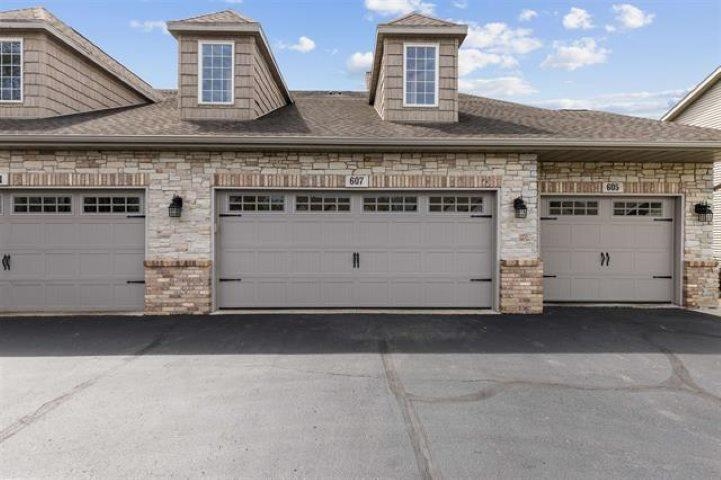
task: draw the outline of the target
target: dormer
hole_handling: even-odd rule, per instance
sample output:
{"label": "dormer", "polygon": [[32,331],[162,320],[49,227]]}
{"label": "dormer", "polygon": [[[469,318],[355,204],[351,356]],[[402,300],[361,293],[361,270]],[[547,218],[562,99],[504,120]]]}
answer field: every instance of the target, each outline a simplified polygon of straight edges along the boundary
{"label": "dormer", "polygon": [[168,30],[179,42],[179,106],[182,118],[188,120],[250,120],[258,118],[291,103],[290,95],[260,24],[232,10],[228,10],[182,20],[167,22]]}
{"label": "dormer", "polygon": [[467,34],[467,26],[449,22],[415,12],[390,22],[378,25],[373,65],[368,82],[370,104],[374,106],[381,118],[388,121],[449,123],[458,121],[458,51]]}
{"label": "dormer", "polygon": [[146,104],[160,99],[160,94],[154,89],[83,36],[42,7],[0,12],[0,118],[44,118]]}

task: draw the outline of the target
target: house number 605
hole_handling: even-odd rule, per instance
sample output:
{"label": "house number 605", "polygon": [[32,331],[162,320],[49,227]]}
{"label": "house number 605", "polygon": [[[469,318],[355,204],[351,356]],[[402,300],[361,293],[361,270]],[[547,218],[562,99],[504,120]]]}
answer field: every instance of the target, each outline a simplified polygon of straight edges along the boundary
{"label": "house number 605", "polygon": [[619,182],[605,182],[603,185],[603,192],[606,193],[621,193],[624,191],[623,186],[623,184]]}

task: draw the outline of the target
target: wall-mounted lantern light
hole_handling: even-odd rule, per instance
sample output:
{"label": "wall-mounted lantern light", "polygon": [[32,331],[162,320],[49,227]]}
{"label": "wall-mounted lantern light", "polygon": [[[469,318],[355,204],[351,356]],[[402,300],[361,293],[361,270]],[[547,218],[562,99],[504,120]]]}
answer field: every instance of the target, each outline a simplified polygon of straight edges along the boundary
{"label": "wall-mounted lantern light", "polygon": [[176,218],[180,217],[182,212],[183,204],[183,199],[179,196],[175,195],[172,200],[170,204],[168,209],[169,213],[169,217]]}
{"label": "wall-mounted lantern light", "polygon": [[513,206],[515,213],[516,218],[526,218],[528,210],[525,202],[522,197],[518,197],[513,201]]}
{"label": "wall-mounted lantern light", "polygon": [[704,202],[705,203],[699,203],[694,206],[694,211],[697,216],[699,222],[706,223],[711,223],[713,220],[713,213],[711,208],[708,203]]}

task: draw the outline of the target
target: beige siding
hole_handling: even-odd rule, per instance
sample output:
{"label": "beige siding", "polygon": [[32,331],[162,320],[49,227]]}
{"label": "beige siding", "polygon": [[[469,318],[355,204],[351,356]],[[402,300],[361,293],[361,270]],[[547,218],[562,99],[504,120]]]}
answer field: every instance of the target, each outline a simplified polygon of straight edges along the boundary
{"label": "beige siding", "polygon": [[[454,39],[446,39],[430,40],[426,38],[385,38],[384,43],[383,65],[381,74],[384,78],[383,85],[383,103],[380,109],[382,119],[390,121],[423,122],[458,122],[458,42]],[[437,107],[403,107],[403,60],[405,43],[439,43],[439,90]]]}
{"label": "beige siding", "polygon": [[255,117],[260,117],[277,109],[285,105],[285,99],[283,94],[272,75],[268,64],[260,51],[257,40],[253,42],[253,66],[254,94],[252,106]]}
{"label": "beige siding", "polygon": [[374,106],[381,118],[385,118],[385,60],[385,53],[381,60],[377,85],[376,90],[375,101]]}
{"label": "beige siding", "polygon": [[[180,49],[179,84],[179,99],[182,118],[196,120],[247,120],[254,119],[278,108],[285,104],[284,97],[270,73],[269,67],[260,54],[254,38],[250,36],[201,36],[182,36],[179,40]],[[201,40],[235,41],[235,96],[233,105],[200,105],[198,99],[198,43]]]}
{"label": "beige siding", "polygon": [[22,104],[0,104],[0,111],[5,118],[43,118],[143,104],[146,100],[114,77],[47,35],[42,33],[27,33],[22,35],[24,42],[23,62],[24,72],[24,100]]}
{"label": "beige siding", "polygon": [[[714,214],[713,229],[714,255],[717,259],[721,259],[721,190],[717,190],[715,189],[713,197],[713,210]],[[714,189],[721,183],[721,162],[716,162],[714,165],[714,181],[713,179]]]}
{"label": "beige siding", "polygon": [[721,79],[702,95],[687,107],[684,110],[674,121],[679,123],[703,127],[717,128],[721,128]]}

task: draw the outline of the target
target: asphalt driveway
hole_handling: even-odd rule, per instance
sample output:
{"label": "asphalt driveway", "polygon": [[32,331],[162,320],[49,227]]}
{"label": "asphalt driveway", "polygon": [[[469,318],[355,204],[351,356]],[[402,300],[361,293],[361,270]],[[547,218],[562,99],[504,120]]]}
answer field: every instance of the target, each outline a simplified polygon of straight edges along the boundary
{"label": "asphalt driveway", "polygon": [[0,478],[82,478],[403,479],[620,479],[721,479],[721,318],[674,309],[649,310],[552,308],[544,316],[336,315],[277,315],[156,318],[152,317],[0,318]]}

